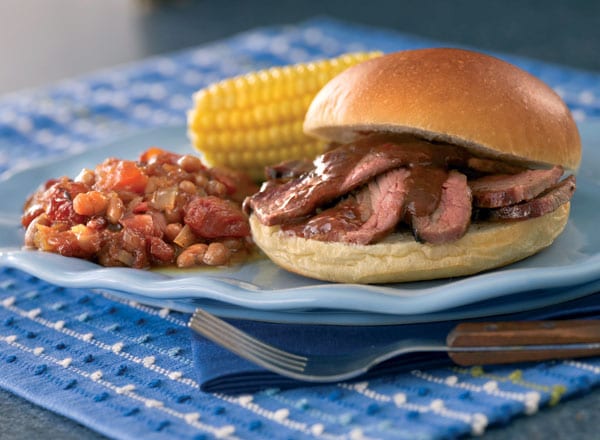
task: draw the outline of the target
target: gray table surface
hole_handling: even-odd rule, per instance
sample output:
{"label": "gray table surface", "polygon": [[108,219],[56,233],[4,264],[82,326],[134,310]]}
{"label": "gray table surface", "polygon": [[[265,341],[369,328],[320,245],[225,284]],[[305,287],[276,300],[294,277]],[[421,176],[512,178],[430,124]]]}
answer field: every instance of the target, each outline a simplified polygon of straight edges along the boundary
{"label": "gray table surface", "polygon": [[[210,42],[258,26],[293,23],[319,15],[326,15],[353,22],[384,27],[452,43],[468,44],[476,47],[521,55],[588,70],[600,72],[600,1],[522,0],[489,1],[461,0],[454,1],[414,0],[405,1],[309,0],[248,1],[240,0],[159,1],[145,0],[55,0],[51,2],[35,0],[1,0],[0,5],[0,57],[4,62],[0,72],[0,94],[50,84],[55,81],[157,54]],[[483,437],[491,439],[546,439],[550,438],[589,439],[600,438],[595,422],[600,418],[600,389],[542,411],[533,416],[520,418],[507,426],[490,429]],[[0,440],[32,439],[100,439],[104,437],[76,423],[31,404],[5,391],[0,390]]]}

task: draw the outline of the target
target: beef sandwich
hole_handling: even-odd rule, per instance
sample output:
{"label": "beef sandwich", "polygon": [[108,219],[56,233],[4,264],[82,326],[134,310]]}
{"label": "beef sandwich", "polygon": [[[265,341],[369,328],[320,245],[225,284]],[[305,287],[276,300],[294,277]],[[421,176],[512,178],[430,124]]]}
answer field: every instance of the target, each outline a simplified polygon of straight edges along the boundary
{"label": "beef sandwich", "polygon": [[292,272],[323,280],[354,283],[402,282],[469,275],[524,259],[551,245],[568,223],[571,196],[575,190],[574,172],[580,164],[581,148],[577,127],[564,101],[543,82],[513,65],[491,56],[465,50],[439,48],[396,52],[351,67],[326,84],[313,101],[304,119],[304,132],[331,142],[329,150],[313,161],[287,162],[270,168],[262,189],[245,201],[255,242],[275,263]]}

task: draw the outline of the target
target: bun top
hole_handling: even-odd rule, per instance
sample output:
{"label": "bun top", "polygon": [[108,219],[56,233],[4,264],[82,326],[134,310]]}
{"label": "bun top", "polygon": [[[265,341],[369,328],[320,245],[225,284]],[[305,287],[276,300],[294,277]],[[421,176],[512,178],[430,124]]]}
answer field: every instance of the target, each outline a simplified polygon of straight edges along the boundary
{"label": "bun top", "polygon": [[397,52],[363,62],[344,71],[325,85],[313,100],[305,118],[304,129],[307,134],[335,142],[349,143],[367,134],[385,132],[411,134],[430,140],[446,142],[463,146],[480,155],[536,166],[561,165],[566,169],[577,170],[581,157],[581,145],[577,127],[567,106],[549,86],[520,68],[494,57],[471,51],[448,48],[434,48]]}

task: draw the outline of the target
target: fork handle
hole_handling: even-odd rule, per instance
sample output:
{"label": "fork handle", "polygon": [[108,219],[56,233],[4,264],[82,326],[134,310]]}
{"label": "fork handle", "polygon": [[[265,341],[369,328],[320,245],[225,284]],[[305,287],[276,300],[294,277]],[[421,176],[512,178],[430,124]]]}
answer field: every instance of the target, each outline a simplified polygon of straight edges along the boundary
{"label": "fork handle", "polygon": [[[463,323],[458,325],[448,334],[446,342],[449,349],[449,355],[454,362],[460,365],[479,365],[512,363],[517,362],[572,358],[600,355],[600,320],[564,320],[558,321],[491,322]],[[506,347],[514,347],[510,350],[486,351],[452,351],[452,348],[483,347]],[[561,344],[591,344],[595,347],[568,348],[560,347]],[[540,345],[553,347],[540,349]],[[536,349],[527,346],[538,345]]]}

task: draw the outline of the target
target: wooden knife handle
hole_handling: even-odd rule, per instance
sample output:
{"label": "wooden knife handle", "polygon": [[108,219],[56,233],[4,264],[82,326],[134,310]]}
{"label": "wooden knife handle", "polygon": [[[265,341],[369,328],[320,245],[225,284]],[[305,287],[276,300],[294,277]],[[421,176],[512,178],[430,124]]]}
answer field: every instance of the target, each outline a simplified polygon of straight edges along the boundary
{"label": "wooden knife handle", "polygon": [[[447,344],[450,348],[449,355],[454,362],[460,365],[474,365],[501,364],[519,362],[582,357],[600,355],[600,347],[575,349],[556,348],[550,349],[527,349],[527,345],[550,345],[600,343],[600,320],[565,320],[557,321],[491,322],[464,323],[457,325],[447,336]],[[523,346],[520,350],[482,351],[462,352],[452,351],[452,348],[463,347],[489,347],[492,346]]]}

